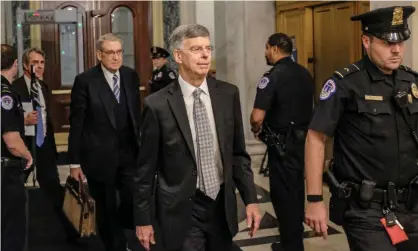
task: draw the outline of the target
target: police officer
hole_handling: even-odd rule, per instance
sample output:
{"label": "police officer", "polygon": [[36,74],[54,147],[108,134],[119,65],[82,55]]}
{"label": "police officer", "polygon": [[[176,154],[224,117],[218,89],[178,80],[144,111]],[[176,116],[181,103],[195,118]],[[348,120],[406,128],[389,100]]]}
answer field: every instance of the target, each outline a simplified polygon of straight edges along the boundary
{"label": "police officer", "polygon": [[173,70],[166,66],[167,59],[170,55],[168,51],[160,47],[155,46],[151,48],[152,60],[153,65],[154,69],[152,74],[152,78],[149,83],[150,83],[150,89],[151,93],[157,92],[159,90],[163,88],[169,84],[176,79],[176,75]]}
{"label": "police officer", "polygon": [[[405,51],[405,42],[411,34],[407,24],[408,17],[415,11],[415,7],[405,6],[378,9],[350,18],[354,21],[361,21],[363,34],[362,41],[366,54],[361,60],[335,72],[324,84],[315,113],[311,122],[307,137],[306,156],[307,205],[305,222],[320,235],[327,236],[327,212],[322,196],[322,178],[325,142],[327,138],[334,136],[334,165],[331,170],[337,181],[329,183],[332,194],[330,204],[330,219],[344,227],[351,251],[379,251],[416,250],[418,246],[418,207],[417,178],[418,138],[411,133],[417,129],[418,113],[418,74],[407,67],[401,65]],[[405,234],[409,237],[409,241],[397,242],[404,240]]]}
{"label": "police officer", "polygon": [[23,170],[29,168],[32,163],[32,157],[23,140],[24,134],[24,119],[22,106],[19,96],[12,91],[11,83],[18,70],[16,53],[10,45],[2,44],[1,47],[1,112],[2,116],[1,123],[2,144],[1,153],[1,242],[2,250],[24,250],[26,233],[26,216],[25,211],[26,195],[24,183],[24,174]]}
{"label": "police officer", "polygon": [[291,57],[292,47],[292,41],[288,36],[282,33],[277,33],[270,36],[266,44],[265,53],[267,64],[274,66],[266,72],[259,82],[253,110],[251,116],[251,124],[253,133],[261,138],[270,131],[278,137],[284,154],[282,156],[275,146],[267,142],[268,160],[270,184],[270,196],[279,223],[280,233],[280,243],[273,243],[272,249],[277,250],[299,251],[304,249],[303,244],[304,194],[304,145],[306,132],[312,113],[314,82],[308,70],[293,61]]}

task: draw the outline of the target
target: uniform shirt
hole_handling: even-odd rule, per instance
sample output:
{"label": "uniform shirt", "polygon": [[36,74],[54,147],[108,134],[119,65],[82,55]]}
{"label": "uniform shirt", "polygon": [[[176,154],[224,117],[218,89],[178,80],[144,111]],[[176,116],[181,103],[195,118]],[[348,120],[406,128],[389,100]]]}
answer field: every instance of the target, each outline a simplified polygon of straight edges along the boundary
{"label": "uniform shirt", "polygon": [[268,124],[271,129],[277,132],[286,132],[291,122],[297,127],[305,129],[307,128],[313,112],[313,98],[314,82],[308,70],[296,63],[289,57],[285,57],[275,63],[271,70],[267,71],[261,79],[257,87],[257,92],[255,100],[254,107],[266,111],[266,116],[264,121]]}
{"label": "uniform shirt", "polygon": [[[221,184],[223,181],[223,168],[221,159],[218,139],[216,131],[216,128],[210,96],[206,78],[199,88],[203,91],[200,96],[200,98],[205,106],[207,113],[212,134],[214,146],[215,162],[218,168],[220,180]],[[194,101],[193,92],[197,88],[187,82],[179,75],[179,82],[183,96],[185,104],[193,141],[195,153],[195,156],[198,156],[197,151],[196,131],[195,126],[193,112],[193,105]],[[197,184],[198,186],[199,182],[198,180]]]}
{"label": "uniform shirt", "polygon": [[[3,76],[1,76],[1,134],[9,132],[19,132],[23,140],[24,136],[24,121],[23,110],[20,98],[18,94],[12,91],[12,87],[9,81]],[[14,157],[9,151],[2,137],[2,150],[1,148],[2,157]]]}
{"label": "uniform shirt", "polygon": [[393,97],[400,90],[407,91],[409,97],[407,111],[408,118],[416,129],[418,114],[418,103],[417,76],[403,68],[398,69],[391,75],[384,75],[366,56],[362,60],[335,73],[333,77],[326,81],[320,95],[319,103],[310,125],[311,129],[334,137],[334,151],[335,175],[340,180],[349,180],[359,183],[364,179],[376,181],[378,187],[385,188],[390,180],[400,187],[405,187],[412,178],[418,174],[417,160],[418,156],[418,149],[412,137],[410,128],[403,118],[401,110],[396,104]]}
{"label": "uniform shirt", "polygon": [[[46,106],[45,97],[44,99],[42,88],[38,80],[36,82],[37,91],[38,90],[42,114],[43,130],[45,138],[46,137],[47,129],[47,119]],[[28,92],[31,93],[30,91],[31,87],[31,81],[25,74],[24,76],[25,82],[28,89]],[[34,126],[33,124],[32,126]]]}
{"label": "uniform shirt", "polygon": [[176,79],[176,75],[173,70],[172,70],[165,65],[159,69],[154,70],[152,74],[152,78],[149,83],[151,92],[152,93],[156,92],[169,84],[174,80]]}

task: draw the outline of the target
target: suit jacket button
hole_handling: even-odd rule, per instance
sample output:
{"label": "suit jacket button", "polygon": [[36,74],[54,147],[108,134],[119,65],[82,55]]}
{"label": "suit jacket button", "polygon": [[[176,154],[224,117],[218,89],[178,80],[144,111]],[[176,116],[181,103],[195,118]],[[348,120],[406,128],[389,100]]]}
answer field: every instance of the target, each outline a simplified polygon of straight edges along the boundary
{"label": "suit jacket button", "polygon": [[193,177],[194,176],[198,175],[197,174],[197,173],[194,169],[192,172]]}

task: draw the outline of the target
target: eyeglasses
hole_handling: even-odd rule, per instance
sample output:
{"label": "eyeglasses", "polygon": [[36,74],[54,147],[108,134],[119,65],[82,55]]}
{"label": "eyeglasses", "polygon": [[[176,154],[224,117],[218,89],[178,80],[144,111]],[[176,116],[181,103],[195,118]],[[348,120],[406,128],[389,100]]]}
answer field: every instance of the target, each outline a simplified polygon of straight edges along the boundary
{"label": "eyeglasses", "polygon": [[123,55],[124,50],[112,51],[111,50],[107,51],[99,50],[108,56],[118,56],[118,57],[122,55]]}
{"label": "eyeglasses", "polygon": [[202,53],[204,51],[209,52],[209,53],[213,51],[213,46],[204,46],[206,47],[200,46],[192,46],[191,48],[187,49],[181,49],[184,50],[188,50],[195,54]]}

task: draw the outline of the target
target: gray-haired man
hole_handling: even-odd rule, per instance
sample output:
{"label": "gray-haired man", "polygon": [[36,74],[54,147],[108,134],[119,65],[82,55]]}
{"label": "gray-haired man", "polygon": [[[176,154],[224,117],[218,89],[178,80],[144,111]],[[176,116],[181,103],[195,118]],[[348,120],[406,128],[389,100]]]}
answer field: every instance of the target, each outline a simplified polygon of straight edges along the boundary
{"label": "gray-haired man", "polygon": [[237,204],[235,192],[237,186],[246,206],[247,222],[251,236],[256,232],[259,226],[260,217],[253,177],[250,164],[250,158],[246,151],[238,87],[206,76],[210,68],[212,48],[210,42],[208,30],[200,24],[178,26],[170,37],[171,52],[179,68],[179,78],[163,89],[145,98],[141,139],[141,148],[139,160],[139,167],[135,175],[135,187],[134,198],[137,235],[143,246],[149,251],[151,243],[155,243],[151,213],[151,196],[155,173],[158,173],[155,191],[156,211],[156,219],[162,230],[162,242],[165,250],[197,251],[210,250],[231,250],[232,238],[238,231],[237,212]]}
{"label": "gray-haired man", "polygon": [[[132,194],[131,190],[132,178],[132,171],[136,163],[139,147],[139,130],[140,108],[138,95],[139,89],[139,79],[137,74],[134,70],[122,65],[123,55],[122,40],[113,34],[106,34],[99,38],[97,45],[97,56],[100,62],[98,65],[76,76],[71,95],[69,145],[68,155],[71,166],[71,176],[78,180],[86,175],[91,193],[96,202],[98,231],[107,251],[126,251],[126,241],[121,227],[130,227],[122,224],[129,222],[132,226]],[[117,212],[120,217],[118,222]]]}

